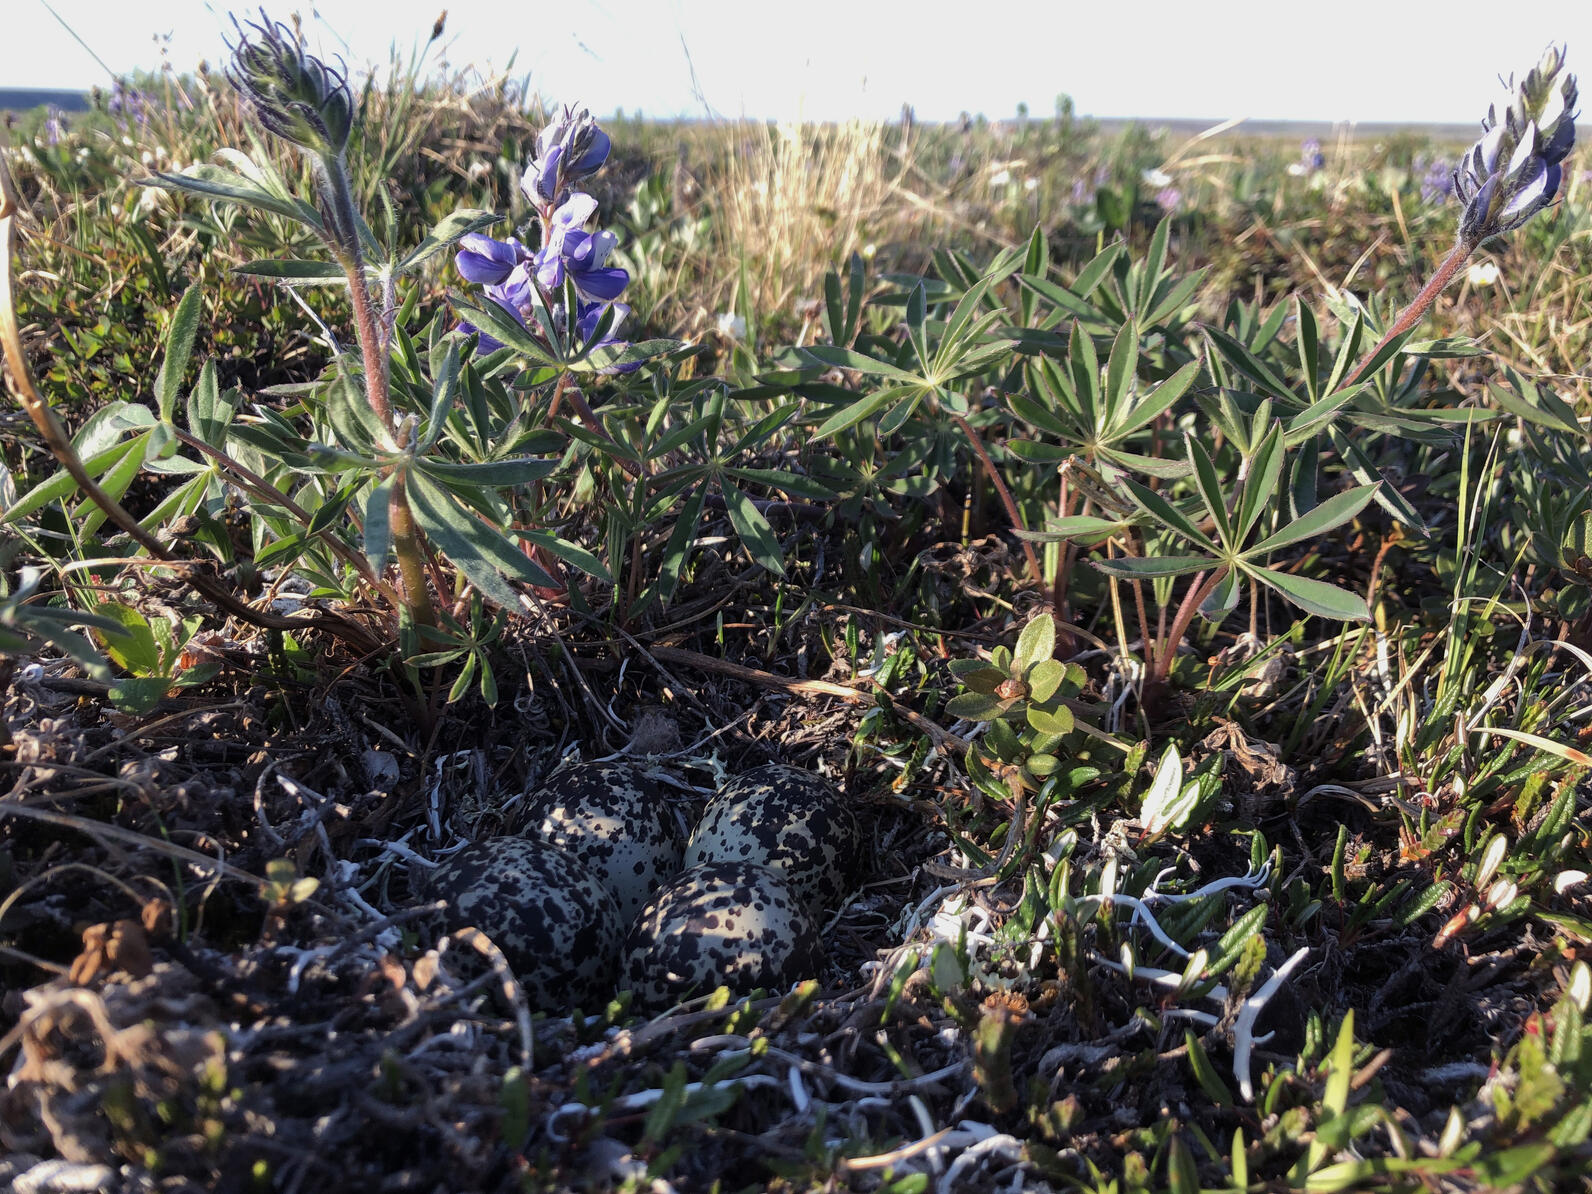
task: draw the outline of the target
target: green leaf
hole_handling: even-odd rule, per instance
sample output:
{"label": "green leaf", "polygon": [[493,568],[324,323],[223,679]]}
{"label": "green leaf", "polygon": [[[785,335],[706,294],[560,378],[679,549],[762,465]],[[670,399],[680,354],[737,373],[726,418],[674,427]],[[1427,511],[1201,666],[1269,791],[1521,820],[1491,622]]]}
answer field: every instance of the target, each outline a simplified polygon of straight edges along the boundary
{"label": "green leaf", "polygon": [[[189,395],[187,405],[187,416],[190,433],[209,445],[219,449],[223,447],[226,430],[234,416],[236,408],[231,401],[224,399],[220,396],[216,363],[213,359],[207,359],[201,370],[199,381]],[[236,391],[228,391],[230,397]]]}
{"label": "green leaf", "polygon": [[173,417],[180,388],[192,351],[196,335],[202,297],[199,283],[195,282],[189,286],[177,306],[165,339],[166,345],[165,354],[155,382],[155,388],[159,418],[168,423]]}
{"label": "green leaf", "polygon": [[797,350],[797,356],[827,368],[836,367],[854,370],[866,375],[881,376],[900,382],[923,384],[922,378],[885,361],[848,349],[832,346],[815,345]]}
{"label": "green leaf", "polygon": [[129,677],[118,680],[110,686],[108,694],[112,701],[121,711],[135,715],[142,715],[153,711],[171,690],[171,680],[163,676],[147,677]]}
{"label": "green leaf", "polygon": [[1115,338],[1108,358],[1102,420],[1103,425],[1108,427],[1119,421],[1127,412],[1127,398],[1136,374],[1139,357],[1139,342],[1136,323],[1130,318],[1122,327]]}
{"label": "green leaf", "polygon": [[1017,530],[1018,537],[1036,542],[1062,542],[1077,539],[1098,539],[1106,537],[1126,525],[1126,520],[1116,520],[1080,515],[1054,519],[1044,530],[1036,531]]}
{"label": "green leaf", "polygon": [[660,569],[659,591],[665,601],[673,598],[683,575],[690,545],[698,530],[707,489],[699,485],[687,498],[678,516],[665,549]]}
{"label": "green leaf", "polygon": [[431,228],[418,244],[395,266],[394,273],[399,276],[413,271],[432,257],[455,243],[464,235],[484,229],[498,222],[501,217],[494,212],[470,208],[461,208],[447,215]]}
{"label": "green leaf", "polygon": [[409,494],[414,515],[422,530],[482,594],[508,609],[523,609],[521,595],[507,581],[511,578],[541,585],[557,583],[500,532],[486,524],[476,513],[461,506],[443,489],[421,475],[409,474]]}
{"label": "green leaf", "polygon": [[780,576],[785,576],[781,547],[768,522],[746,494],[733,485],[721,485],[731,522],[742,542],[756,561],[770,572]]}
{"label": "green leaf", "polygon": [[613,584],[613,576],[599,558],[586,549],[548,532],[523,529],[517,529],[514,533],[519,538],[539,546],[583,572],[607,584]]}
{"label": "green leaf", "polygon": [[1319,331],[1314,312],[1302,299],[1296,299],[1297,322],[1298,328],[1296,345],[1302,372],[1312,403],[1320,397],[1318,387],[1320,383]]}
{"label": "green leaf", "polygon": [[1379,486],[1369,484],[1331,496],[1300,517],[1245,552],[1246,557],[1257,558],[1322,534],[1355,517],[1369,503]]}
{"label": "green leaf", "polygon": [[946,713],[954,718],[983,722],[991,721],[999,717],[1008,706],[1008,702],[1003,701],[990,694],[974,692],[967,692],[951,698],[946,705]]}
{"label": "green leaf", "polygon": [[536,364],[559,367],[561,362],[521,324],[502,308],[491,302],[477,303],[460,300],[455,303],[457,309],[471,324],[494,337],[507,347]]}
{"label": "green leaf", "polygon": [[1370,615],[1363,597],[1327,583],[1266,568],[1246,566],[1245,571],[1278,592],[1308,613],[1340,621],[1370,621]]}
{"label": "green leaf", "polygon": [[1235,539],[1227,508],[1227,499],[1223,492],[1213,461],[1203,446],[1190,434],[1185,434],[1185,445],[1187,457],[1193,467],[1193,476],[1202,501],[1215,523],[1221,541],[1230,548],[1236,550],[1240,545]]}
{"label": "green leaf", "polygon": [[[5,513],[3,522],[15,521],[50,503],[77,493],[77,481],[63,468],[19,498]],[[129,454],[139,449],[136,439],[114,444],[92,457],[84,459],[83,466],[90,476],[101,476],[119,463]]]}
{"label": "green leaf", "polygon": [[1275,494],[1285,456],[1285,450],[1280,421],[1274,421],[1271,428],[1252,457],[1240,498],[1235,539],[1235,545],[1241,545],[1248,537]]}
{"label": "green leaf", "polygon": [[147,675],[160,672],[162,664],[162,655],[148,620],[142,613],[126,605],[115,602],[106,602],[95,607],[94,613],[101,618],[113,621],[118,626],[116,630],[105,628],[103,624],[95,632],[112,661],[123,670],[136,675]]}
{"label": "green leaf", "polygon": [[1040,705],[1049,700],[1058,690],[1066,675],[1065,665],[1051,658],[1043,658],[1036,663],[1026,672],[1026,681],[1029,687],[1029,698]]}
{"label": "green leaf", "polygon": [[425,459],[416,463],[417,470],[446,485],[459,484],[510,487],[526,484],[546,477],[558,467],[560,460],[556,457],[531,457],[527,456],[498,460],[458,463],[433,459]]}
{"label": "green leaf", "polygon": [[1075,727],[1075,721],[1071,709],[1062,704],[1052,711],[1030,703],[1026,711],[1026,720],[1032,728],[1043,734],[1063,736],[1072,732]]}
{"label": "green leaf", "polygon": [[1207,557],[1169,556],[1144,558],[1134,557],[1090,561],[1093,567],[1108,574],[1131,579],[1140,579],[1177,576],[1206,569],[1215,563]]}
{"label": "green leaf", "polygon": [[1129,478],[1122,478],[1122,484],[1135,504],[1157,522],[1196,544],[1214,553],[1218,551],[1216,544],[1197,527],[1195,523],[1158,493]]}
{"label": "green leaf", "polygon": [[1305,406],[1289,385],[1266,364],[1257,357],[1244,345],[1222,330],[1213,326],[1207,326],[1204,330],[1224,359],[1259,388],[1262,393],[1269,394],[1296,407]]}
{"label": "green leaf", "polygon": [[672,339],[657,338],[644,341],[594,346],[567,365],[572,372],[597,372],[645,362],[666,354],[680,347],[682,342]]}
{"label": "green leaf", "polygon": [[300,200],[274,195],[240,173],[210,164],[196,164],[185,169],[181,174],[155,173],[149,179],[139,180],[141,184],[168,190],[183,191],[207,198],[272,212],[320,231],[323,227],[320,217],[313,207]]}
{"label": "green leaf", "polygon": [[1187,390],[1199,373],[1200,365],[1197,360],[1185,365],[1137,402],[1117,412],[1108,427],[1112,439],[1116,440],[1148,424],[1171,407]]}
{"label": "green leaf", "polygon": [[342,267],[332,262],[298,259],[258,259],[233,268],[233,272],[242,275],[292,282],[319,282],[346,283],[346,275]]}
{"label": "green leaf", "polygon": [[863,421],[876,412],[917,392],[918,387],[896,386],[877,391],[850,404],[830,416],[813,434],[814,440],[822,440]]}
{"label": "green leaf", "polygon": [[1019,636],[1014,656],[1014,667],[1020,672],[1024,672],[1042,660],[1049,660],[1053,655],[1056,635],[1054,621],[1048,613],[1041,613],[1027,623]]}

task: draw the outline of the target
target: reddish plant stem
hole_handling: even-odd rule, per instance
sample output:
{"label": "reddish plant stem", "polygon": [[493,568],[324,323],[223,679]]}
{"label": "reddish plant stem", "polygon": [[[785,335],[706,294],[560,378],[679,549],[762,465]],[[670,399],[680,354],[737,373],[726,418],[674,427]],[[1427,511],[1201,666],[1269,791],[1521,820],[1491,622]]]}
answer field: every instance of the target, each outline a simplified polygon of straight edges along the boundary
{"label": "reddish plant stem", "polygon": [[1361,360],[1344,384],[1351,385],[1359,381],[1375,357],[1391,340],[1413,328],[1428,310],[1475,250],[1476,245],[1460,239],[1412,302],[1399,315],[1379,342]]}
{"label": "reddish plant stem", "polygon": [[1166,682],[1179,645],[1200,605],[1226,576],[1229,568],[1222,566],[1209,573],[1197,573],[1179,606],[1167,635],[1158,645],[1147,682],[1147,689],[1153,686],[1157,692]]}

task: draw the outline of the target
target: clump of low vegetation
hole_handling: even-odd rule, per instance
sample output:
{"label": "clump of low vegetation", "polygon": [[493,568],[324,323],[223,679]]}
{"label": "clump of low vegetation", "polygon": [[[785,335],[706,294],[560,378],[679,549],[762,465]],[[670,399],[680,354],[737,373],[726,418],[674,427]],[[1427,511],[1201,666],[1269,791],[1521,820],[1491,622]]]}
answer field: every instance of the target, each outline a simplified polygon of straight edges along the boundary
{"label": "clump of low vegetation", "polygon": [[[614,121],[421,65],[360,89],[265,18],[240,28],[228,74],[136,80],[81,119],[43,111],[16,124],[0,168],[0,340],[18,413],[0,425],[0,645],[6,690],[0,809],[0,1176],[31,1188],[894,1190],[1572,1189],[1592,1167],[1592,821],[1584,750],[1592,699],[1592,473],[1586,447],[1590,190],[1574,146],[1577,82],[1555,46],[1488,111],[1477,141],[1305,142],[1101,129],[1059,102],[1054,118],[824,127]],[[532,1007],[487,924],[441,934],[425,875],[470,840],[524,831],[526,795],[563,760],[617,757],[648,768],[671,824],[690,825],[726,778],[771,761],[825,774],[857,816],[866,872],[822,925],[822,964],[792,990],[702,991],[659,1013],[622,991],[600,1007]]]}

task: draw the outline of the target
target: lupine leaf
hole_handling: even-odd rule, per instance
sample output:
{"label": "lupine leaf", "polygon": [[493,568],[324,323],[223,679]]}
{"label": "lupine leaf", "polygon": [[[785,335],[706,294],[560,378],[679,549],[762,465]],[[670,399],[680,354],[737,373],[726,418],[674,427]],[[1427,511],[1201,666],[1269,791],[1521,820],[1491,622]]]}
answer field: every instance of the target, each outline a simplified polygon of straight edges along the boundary
{"label": "lupine leaf", "polygon": [[1327,583],[1266,568],[1248,567],[1246,572],[1283,595],[1308,613],[1340,621],[1370,621],[1370,615],[1363,597]]}

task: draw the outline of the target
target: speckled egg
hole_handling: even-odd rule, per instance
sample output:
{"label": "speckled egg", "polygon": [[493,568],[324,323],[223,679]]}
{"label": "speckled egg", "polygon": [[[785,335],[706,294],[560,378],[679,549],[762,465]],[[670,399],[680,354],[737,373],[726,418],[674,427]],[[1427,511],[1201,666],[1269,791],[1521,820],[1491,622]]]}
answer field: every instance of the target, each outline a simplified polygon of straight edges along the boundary
{"label": "speckled egg", "polygon": [[780,873],[760,865],[736,861],[704,862],[681,873],[650,900],[633,926],[624,944],[620,986],[634,991],[641,1005],[656,1008],[724,986],[742,994],[756,987],[780,989],[814,973],[818,957],[818,934],[815,922]]}
{"label": "speckled egg", "polygon": [[542,838],[567,851],[609,887],[616,899],[623,924],[629,924],[658,887],[681,868],[682,848],[661,787],[634,763],[611,761],[572,764],[558,769],[530,799],[530,824]]}
{"label": "speckled egg", "polygon": [[623,923],[611,891],[570,854],[549,843],[526,838],[504,837],[474,842],[451,856],[433,872],[428,886],[431,897],[449,902],[442,918],[449,932],[470,925],[484,932],[501,949],[533,1006],[556,1012],[579,1006],[589,1008],[611,996],[614,962],[623,934]]}
{"label": "speckled egg", "polygon": [[839,906],[847,893],[860,846],[858,821],[827,782],[808,772],[780,764],[755,768],[728,782],[709,803],[684,855],[686,868],[707,861],[753,862],[778,869],[807,908],[816,915]]}

